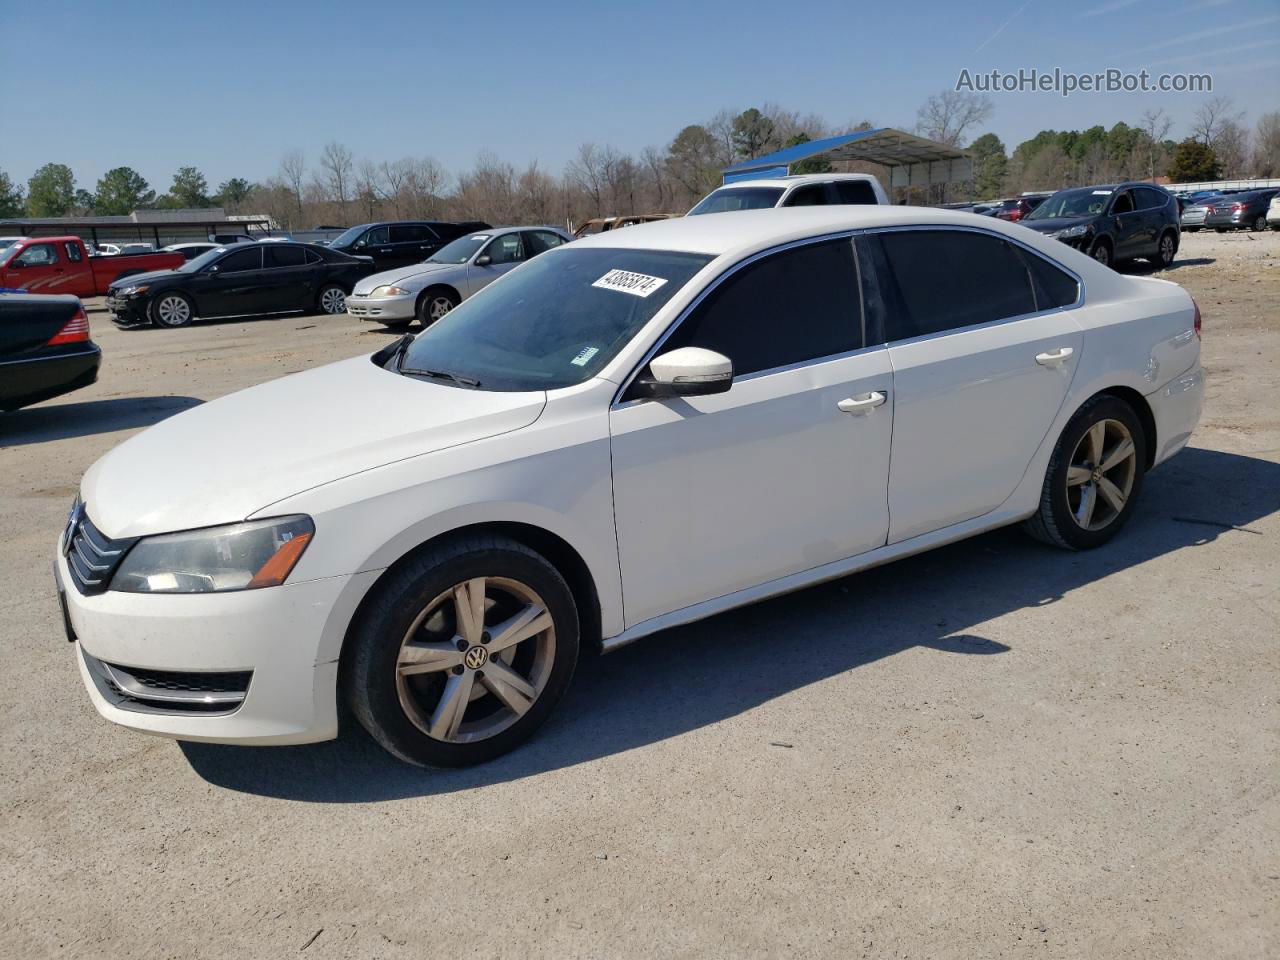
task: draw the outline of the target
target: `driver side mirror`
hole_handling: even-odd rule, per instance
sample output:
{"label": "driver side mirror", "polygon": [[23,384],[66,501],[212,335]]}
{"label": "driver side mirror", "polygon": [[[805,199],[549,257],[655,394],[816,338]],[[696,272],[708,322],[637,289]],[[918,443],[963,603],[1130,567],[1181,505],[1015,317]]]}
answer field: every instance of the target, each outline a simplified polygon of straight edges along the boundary
{"label": "driver side mirror", "polygon": [[682,347],[657,356],[650,363],[647,371],[636,380],[637,394],[652,398],[703,396],[727,392],[731,388],[733,379],[733,365],[729,358],[715,351],[698,347]]}
{"label": "driver side mirror", "polygon": [[219,272],[220,268],[218,264],[213,264],[208,267],[205,272],[211,275]]}
{"label": "driver side mirror", "polygon": [[487,254],[479,256],[474,262],[478,266],[486,266],[491,264],[493,259]]}

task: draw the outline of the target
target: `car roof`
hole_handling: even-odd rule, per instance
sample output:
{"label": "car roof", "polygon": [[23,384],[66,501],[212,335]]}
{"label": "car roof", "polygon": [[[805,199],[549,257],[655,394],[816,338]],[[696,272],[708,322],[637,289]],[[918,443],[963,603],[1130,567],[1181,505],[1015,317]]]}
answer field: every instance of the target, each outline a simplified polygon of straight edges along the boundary
{"label": "car roof", "polygon": [[836,180],[876,180],[875,175],[866,173],[841,173],[831,172],[820,174],[794,174],[777,177],[768,177],[739,180],[724,184],[715,189],[746,187],[765,185],[788,186],[805,183],[824,182]]}
{"label": "car roof", "polygon": [[1041,235],[1020,226],[966,212],[927,207],[872,204],[863,205],[832,205],[736,211],[677,218],[640,224],[621,230],[604,232],[575,240],[566,250],[587,247],[664,250],[715,255],[744,255],[782,243],[851,230],[916,225],[961,226],[1008,234],[1020,242],[1054,251],[1057,240],[1041,241]]}

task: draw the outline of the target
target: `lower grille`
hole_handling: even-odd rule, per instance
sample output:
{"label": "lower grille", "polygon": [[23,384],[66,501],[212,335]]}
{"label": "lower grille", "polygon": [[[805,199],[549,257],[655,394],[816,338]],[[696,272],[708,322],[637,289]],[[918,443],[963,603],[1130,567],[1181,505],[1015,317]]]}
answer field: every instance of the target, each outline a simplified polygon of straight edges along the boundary
{"label": "lower grille", "polygon": [[100,693],[113,704],[123,709],[152,713],[188,713],[214,715],[233,712],[244,702],[252,675],[252,671],[165,671],[126,667],[98,660],[81,648],[81,652]]}

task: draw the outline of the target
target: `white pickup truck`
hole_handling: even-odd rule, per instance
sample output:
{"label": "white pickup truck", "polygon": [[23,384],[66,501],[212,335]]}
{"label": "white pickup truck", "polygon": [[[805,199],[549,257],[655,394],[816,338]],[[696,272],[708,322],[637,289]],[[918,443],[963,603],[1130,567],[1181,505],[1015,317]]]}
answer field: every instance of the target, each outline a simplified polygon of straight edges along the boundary
{"label": "white pickup truck", "polygon": [[688,215],[694,215],[776,207],[859,204],[863,205],[888,204],[889,200],[882,186],[874,175],[861,173],[826,173],[743,180],[729,183],[711,192],[690,210]]}

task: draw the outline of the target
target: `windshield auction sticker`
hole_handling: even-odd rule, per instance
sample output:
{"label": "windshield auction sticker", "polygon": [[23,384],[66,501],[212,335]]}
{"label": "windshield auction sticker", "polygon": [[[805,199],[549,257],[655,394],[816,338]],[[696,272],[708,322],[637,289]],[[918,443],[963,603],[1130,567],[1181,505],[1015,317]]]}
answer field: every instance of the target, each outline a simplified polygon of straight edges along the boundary
{"label": "windshield auction sticker", "polygon": [[646,298],[667,282],[665,278],[660,278],[618,269],[613,269],[593,283],[593,287],[612,290]]}

